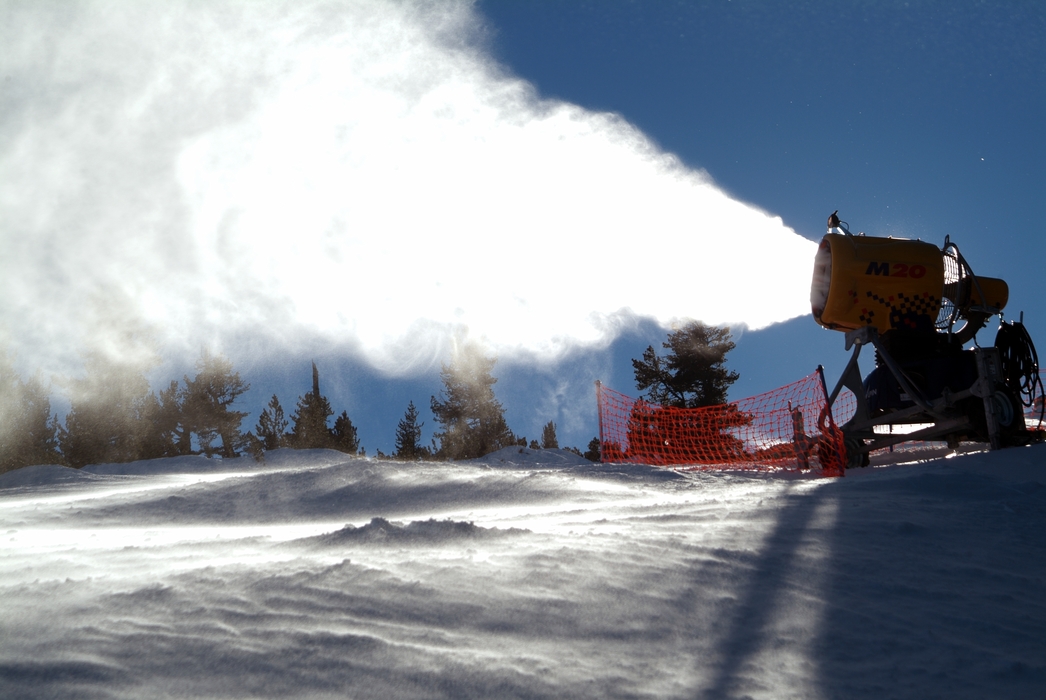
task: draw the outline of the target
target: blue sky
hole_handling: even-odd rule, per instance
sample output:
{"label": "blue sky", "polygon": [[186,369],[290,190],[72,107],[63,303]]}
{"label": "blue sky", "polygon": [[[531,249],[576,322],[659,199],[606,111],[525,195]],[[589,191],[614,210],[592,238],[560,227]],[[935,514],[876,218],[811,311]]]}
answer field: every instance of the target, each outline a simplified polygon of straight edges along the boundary
{"label": "blue sky", "polygon": [[[755,331],[738,326],[728,364],[742,375],[730,394],[738,399],[794,381],[823,364],[832,383],[847,360],[841,334],[820,329],[802,309],[812,266],[807,254],[835,208],[856,232],[956,242],[977,273],[1004,278],[1010,285],[1009,319],[1021,313],[1038,347],[1046,348],[1041,209],[1046,187],[1046,11],[1033,2],[573,2],[486,0],[475,3],[271,3],[267,14],[232,1],[212,4],[127,5],[106,12],[91,3],[5,4],[2,24],[0,151],[2,240],[0,334],[25,372],[69,373],[83,344],[111,349],[124,340],[158,337],[163,364],[153,370],[154,389],[187,372],[202,345],[227,353],[253,388],[244,398],[250,427],[273,392],[289,411],[310,385],[312,359],[336,411],[347,410],[369,452],[392,450],[395,424],[413,400],[432,432],[429,398],[440,390],[439,365],[464,330],[500,349],[496,391],[514,431],[534,439],[547,419],[557,421],[561,443],[583,448],[596,432],[593,379],[632,393],[631,358],[663,340],[673,317],[738,318],[752,326],[803,314]],[[789,228],[811,243],[793,243]],[[993,327],[978,336],[990,345]]]}
{"label": "blue sky", "polygon": [[[477,4],[487,23],[489,51],[511,72],[531,82],[543,96],[565,100],[592,110],[616,112],[693,168],[705,169],[731,195],[783,218],[784,223],[811,240],[820,241],[828,214],[837,208],[853,230],[875,235],[920,238],[940,245],[949,234],[977,273],[1004,278],[1010,286],[1009,320],[1025,312],[1025,323],[1039,348],[1046,348],[1046,238],[1043,221],[1046,180],[1046,10],[1036,3],[768,2],[557,2],[553,0],[488,0]],[[730,395],[739,399],[794,381],[824,364],[829,383],[834,382],[848,359],[841,334],[822,329],[807,315],[763,330],[743,332],[727,363],[742,375]],[[624,335],[603,353],[584,353],[554,368],[500,364],[496,389],[516,432],[539,438],[542,416],[535,407],[558,375],[579,376],[597,354],[610,365],[606,383],[635,395],[630,360],[652,343],[657,348],[667,332],[647,321]],[[691,274],[696,295],[720,293],[701,288],[703,265],[744,266],[745,260],[679,261],[652,234],[645,237],[655,261],[645,271],[654,285],[659,275]],[[382,383],[392,405],[412,399],[424,409],[439,380],[405,382],[365,376],[356,370],[357,394],[382,395]],[[547,416],[559,425],[561,442],[583,448],[596,431],[594,399],[582,427],[565,432],[563,414]],[[364,444],[385,447],[380,430],[367,430],[358,408]],[[982,345],[993,342],[994,323],[977,336]],[[810,267],[780,272],[809,280]],[[719,235],[744,238],[743,228],[721,231]],[[774,294],[772,278],[759,293]]]}
{"label": "blue sky", "polygon": [[[1009,320],[1024,310],[1026,325],[1040,348],[1046,346],[1046,246],[1042,210],[1046,195],[1046,11],[1039,3],[903,2],[561,2],[489,0],[478,5],[492,23],[492,49],[512,71],[533,82],[540,91],[595,109],[619,113],[689,165],[707,170],[718,184],[737,197],[777,215],[804,237],[819,241],[827,215],[837,208],[854,229],[873,235],[919,238],[940,244],[948,234],[978,273],[1005,278],[1010,286]],[[823,362],[832,382],[847,358],[840,334],[822,330],[808,316],[742,336],[729,363],[743,375],[731,395],[739,397],[787,383]],[[993,328],[980,333],[980,342],[991,344]],[[616,382],[627,381],[628,362]],[[781,274],[810,275],[801,268]],[[744,237],[743,229],[721,234]]]}
{"label": "blue sky", "polygon": [[[512,72],[532,82],[541,93],[599,111],[615,111],[689,165],[706,170],[726,191],[773,214],[810,240],[820,241],[828,214],[837,208],[853,229],[873,235],[920,238],[940,245],[949,234],[977,273],[1005,278],[1011,288],[1007,319],[1016,320],[1021,312],[1038,348],[1046,348],[1046,233],[1043,222],[1046,186],[1046,10],[1036,3],[768,2],[556,2],[552,0],[488,0],[477,5],[488,21],[490,51]],[[832,383],[849,357],[840,334],[822,329],[807,316],[742,335],[727,363],[742,375],[730,394],[734,399],[763,392],[797,379],[823,364]],[[613,373],[603,381],[634,394],[630,359],[663,340],[666,332],[649,323],[622,337],[609,351]],[[510,425],[525,424],[533,368],[501,367],[497,392],[509,409]],[[665,264],[652,263],[650,278],[682,271],[694,277],[695,294],[718,293],[700,288],[702,261],[672,261],[670,250],[658,250],[656,232],[646,239]],[[593,403],[588,432],[576,430],[560,437],[583,448],[596,423]],[[983,345],[993,342],[994,324],[977,336]],[[810,268],[780,271],[808,280]],[[745,230],[723,230],[722,236],[744,237]],[[710,264],[745,265],[745,260],[726,260]],[[537,438],[534,419],[523,432]],[[773,295],[774,279],[760,292]],[[428,383],[424,399],[439,386]],[[567,362],[562,372],[578,371]]]}

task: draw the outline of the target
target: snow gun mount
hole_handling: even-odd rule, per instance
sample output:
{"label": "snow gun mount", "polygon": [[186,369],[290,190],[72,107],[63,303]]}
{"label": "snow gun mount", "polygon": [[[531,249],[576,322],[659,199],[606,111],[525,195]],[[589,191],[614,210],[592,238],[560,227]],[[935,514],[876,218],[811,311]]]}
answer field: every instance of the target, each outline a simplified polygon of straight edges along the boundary
{"label": "snow gun mount", "polygon": [[[953,449],[962,441],[986,442],[994,449],[1042,440],[1042,430],[1027,430],[1023,411],[1043,393],[1034,346],[1022,323],[1001,322],[994,347],[963,348],[994,314],[1000,315],[1008,300],[1008,287],[1004,280],[975,275],[955,244],[946,237],[943,249],[923,241],[853,235],[835,213],[828,219],[828,229],[816,253],[811,288],[812,315],[821,326],[846,333],[846,349],[854,351],[838,383],[827,397],[826,413],[830,414],[844,386],[855,395],[856,413],[842,425],[847,467],[866,466],[872,451],[909,441],[946,441]],[[863,346],[871,344],[876,349],[875,368],[862,382],[857,360]]]}

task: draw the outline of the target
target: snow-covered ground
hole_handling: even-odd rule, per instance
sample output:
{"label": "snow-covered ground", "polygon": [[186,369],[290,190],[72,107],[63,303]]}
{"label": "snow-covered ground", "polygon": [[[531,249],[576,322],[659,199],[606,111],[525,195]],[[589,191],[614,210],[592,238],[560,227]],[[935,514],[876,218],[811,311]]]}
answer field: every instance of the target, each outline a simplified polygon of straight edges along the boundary
{"label": "snow-covered ground", "polygon": [[1043,698],[1046,685],[1046,444],[928,462],[851,471],[844,479],[741,473],[678,473],[640,466],[593,465],[564,452],[512,449],[472,463],[420,464],[354,459],[329,451],[278,451],[260,465],[246,459],[218,462],[195,458],[72,469],[42,466],[0,475],[0,697],[9,698],[345,698]]}

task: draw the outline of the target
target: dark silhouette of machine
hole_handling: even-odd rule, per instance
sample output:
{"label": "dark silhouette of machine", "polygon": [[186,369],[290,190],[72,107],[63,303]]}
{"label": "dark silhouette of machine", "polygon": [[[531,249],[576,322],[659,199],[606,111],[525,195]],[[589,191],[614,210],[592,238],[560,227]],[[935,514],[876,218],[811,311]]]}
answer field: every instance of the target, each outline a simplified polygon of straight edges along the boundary
{"label": "dark silhouette of machine", "polygon": [[[840,380],[828,396],[827,421],[844,387],[853,393],[857,409],[842,425],[848,467],[867,465],[870,451],[913,440],[945,441],[954,448],[962,441],[987,442],[994,449],[1042,440],[1042,429],[1028,430],[1023,413],[1043,393],[1034,346],[1022,322],[1001,321],[993,347],[977,346],[976,335],[993,315],[1001,316],[1008,299],[1008,285],[1001,279],[975,275],[955,244],[946,237],[943,248],[922,241],[852,234],[834,211],[828,220],[828,230],[816,252],[811,291],[812,315],[821,326],[846,333],[846,350],[854,349]],[[875,369],[862,380],[857,358],[866,344],[875,348]]]}

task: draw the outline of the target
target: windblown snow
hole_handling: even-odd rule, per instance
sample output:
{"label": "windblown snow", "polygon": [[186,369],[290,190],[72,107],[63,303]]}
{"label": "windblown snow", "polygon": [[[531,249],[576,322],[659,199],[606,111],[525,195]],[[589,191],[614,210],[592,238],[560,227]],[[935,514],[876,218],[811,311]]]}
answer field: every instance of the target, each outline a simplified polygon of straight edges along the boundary
{"label": "windblown snow", "polygon": [[852,471],[843,479],[759,473],[680,473],[643,466],[594,465],[566,452],[512,448],[469,463],[412,463],[353,458],[331,451],[277,451],[263,462],[183,458],[85,468],[31,467],[0,475],[0,696],[14,698],[327,697],[418,698],[924,698],[1043,697],[1046,686],[1046,445]]}

